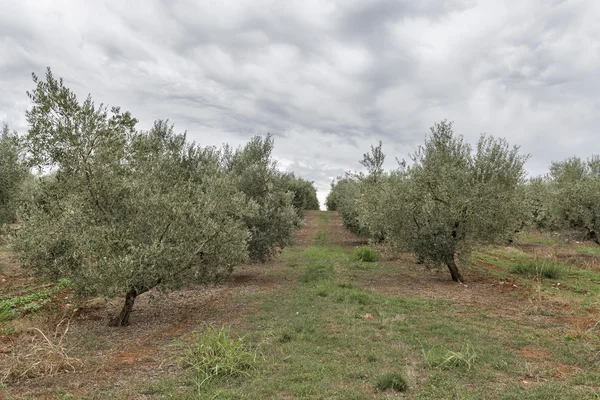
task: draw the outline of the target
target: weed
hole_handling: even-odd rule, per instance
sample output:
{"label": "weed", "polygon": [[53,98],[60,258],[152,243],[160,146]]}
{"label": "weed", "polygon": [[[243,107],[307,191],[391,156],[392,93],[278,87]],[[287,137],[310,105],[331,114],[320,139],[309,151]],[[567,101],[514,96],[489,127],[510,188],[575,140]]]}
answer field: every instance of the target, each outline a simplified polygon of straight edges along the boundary
{"label": "weed", "polygon": [[287,332],[283,332],[280,336],[279,338],[279,342],[282,343],[287,343],[292,341],[293,340],[293,336],[291,333]]}
{"label": "weed", "polygon": [[223,327],[219,330],[210,326],[203,332],[196,332],[196,336],[193,342],[181,346],[184,354],[178,360],[181,367],[192,371],[195,382],[198,388],[211,379],[217,377],[231,377],[250,376],[250,371],[256,368],[257,360],[257,351],[252,349],[245,343],[244,338],[230,338],[229,330]]}
{"label": "weed", "polygon": [[354,252],[354,256],[356,260],[363,262],[374,262],[379,261],[380,257],[378,251],[368,246],[359,246]]}
{"label": "weed", "polygon": [[426,350],[422,343],[421,348],[422,354],[429,368],[437,368],[445,370],[459,368],[466,368],[469,370],[474,366],[478,357],[477,354],[471,345],[468,343],[463,345],[460,351],[453,351],[441,346],[434,346]]}
{"label": "weed", "polygon": [[23,380],[45,376],[51,376],[64,371],[74,372],[77,366],[82,365],[81,361],[70,356],[68,350],[64,344],[64,339],[69,329],[70,320],[62,319],[56,327],[53,335],[45,333],[36,327],[32,329],[33,334],[31,341],[18,343],[13,347],[6,360],[8,366],[4,370],[3,374],[0,378],[0,383],[11,383]]}
{"label": "weed", "polygon": [[333,273],[333,265],[327,262],[317,262],[308,266],[306,270],[300,277],[300,281],[304,283],[316,282],[322,280],[329,278]]}
{"label": "weed", "polygon": [[562,265],[550,262],[531,259],[518,264],[516,264],[510,267],[510,272],[512,273],[530,276],[535,276],[548,279],[557,279],[565,275],[567,271],[565,269]]}
{"label": "weed", "polygon": [[320,231],[316,233],[314,239],[315,243],[322,246],[327,245],[329,241],[329,233],[325,231]]}
{"label": "weed", "polygon": [[374,355],[370,354],[366,356],[366,361],[370,363],[374,363],[378,361],[378,358]]}
{"label": "weed", "polygon": [[393,390],[399,392],[404,392],[408,390],[408,385],[404,378],[400,374],[394,373],[389,373],[379,377],[375,384],[376,389],[380,391]]}
{"label": "weed", "polygon": [[26,294],[14,296],[0,296],[0,321],[5,321],[10,320],[22,315],[38,312],[48,303],[57,292],[70,286],[70,282],[67,280],[61,280],[56,285]]}

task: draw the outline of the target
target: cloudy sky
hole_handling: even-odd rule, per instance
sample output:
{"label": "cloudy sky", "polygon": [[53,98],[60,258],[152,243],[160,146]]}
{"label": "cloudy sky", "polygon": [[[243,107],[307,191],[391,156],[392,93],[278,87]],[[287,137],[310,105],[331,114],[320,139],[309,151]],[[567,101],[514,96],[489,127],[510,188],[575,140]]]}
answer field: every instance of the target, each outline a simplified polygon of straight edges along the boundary
{"label": "cloudy sky", "polygon": [[550,162],[576,154],[586,158],[600,149],[600,0],[253,0],[156,0],[132,1],[0,0],[0,119],[23,133],[27,128],[23,112],[30,106],[25,91],[33,88],[30,72],[42,74],[47,66],[82,98],[90,93],[96,102],[118,105],[134,114],[147,129],[155,119],[166,118],[202,145],[242,144],[255,134],[273,133],[276,141],[275,154],[281,166],[315,182],[323,201],[331,180],[345,171],[361,169],[357,161],[370,145],[382,139],[388,159],[385,167],[394,168],[394,157],[404,158],[423,141],[431,124],[442,119],[452,120],[456,131],[473,141],[483,132],[505,138],[532,156],[527,166],[531,174],[543,173]]}

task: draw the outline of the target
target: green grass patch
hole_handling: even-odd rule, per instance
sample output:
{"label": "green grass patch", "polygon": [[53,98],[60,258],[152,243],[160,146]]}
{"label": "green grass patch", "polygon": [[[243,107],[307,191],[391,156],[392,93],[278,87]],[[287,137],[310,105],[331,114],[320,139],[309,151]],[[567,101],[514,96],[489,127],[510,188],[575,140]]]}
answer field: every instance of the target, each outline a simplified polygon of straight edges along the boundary
{"label": "green grass patch", "polygon": [[539,233],[529,232],[519,232],[516,237],[516,241],[519,243],[525,243],[547,245],[555,245],[559,243],[559,241],[555,239],[545,235]]}
{"label": "green grass patch", "polygon": [[300,275],[300,281],[304,283],[309,283],[316,282],[327,279],[333,275],[334,269],[332,264],[328,262],[324,261],[319,261],[309,265],[306,269],[305,272]]}
{"label": "green grass patch", "polygon": [[329,242],[329,233],[326,231],[318,231],[315,235],[314,240],[317,245],[324,246],[328,244]]}
{"label": "green grass patch", "polygon": [[228,329],[224,328],[219,329],[209,326],[204,332],[196,331],[194,340],[186,344],[180,344],[184,354],[178,360],[181,367],[191,372],[195,384],[198,389],[212,378],[228,378],[249,377],[257,365],[257,351],[249,346],[242,337],[233,338]]}
{"label": "green grass patch", "polygon": [[330,224],[330,217],[331,213],[327,211],[320,211],[318,215],[318,223],[321,225],[326,225]]}
{"label": "green grass patch", "polygon": [[380,255],[378,251],[368,246],[360,246],[353,253],[355,260],[363,262],[376,262],[380,260]]}
{"label": "green grass patch", "polygon": [[596,255],[600,256],[600,246],[595,244],[591,245],[575,245],[574,247],[578,253],[583,254]]}
{"label": "green grass patch", "polygon": [[429,368],[438,368],[446,370],[457,368],[463,368],[470,370],[475,364],[478,358],[477,352],[474,349],[470,343],[466,343],[457,351],[450,350],[442,346],[433,346],[426,350],[424,346],[422,346],[422,355]]}
{"label": "green grass patch", "polygon": [[384,391],[391,390],[399,392],[404,392],[408,390],[408,385],[406,381],[403,376],[397,373],[388,373],[377,378],[377,380],[375,384],[375,388],[380,391]]}
{"label": "green grass patch", "polygon": [[[558,262],[550,258],[546,258],[522,252],[512,251],[508,251],[502,248],[487,248],[485,253],[474,253],[474,258],[499,267],[513,276],[518,275],[525,277],[540,277],[552,280],[560,280],[561,286],[569,290],[571,294],[579,296],[590,297],[596,295],[600,295],[600,271],[589,269],[583,269],[577,266]],[[505,279],[510,277],[507,273],[489,268],[485,268],[486,272],[494,275],[502,279]],[[527,280],[521,283],[527,284]]]}
{"label": "green grass patch", "polygon": [[555,280],[567,275],[568,271],[563,265],[544,260],[534,259],[512,265],[509,269],[511,273],[542,278]]}
{"label": "green grass patch", "polygon": [[40,311],[52,298],[57,292],[70,286],[69,280],[61,280],[58,284],[52,285],[47,285],[43,288],[29,288],[23,293],[19,295],[0,294],[0,321],[7,321],[22,316]]}

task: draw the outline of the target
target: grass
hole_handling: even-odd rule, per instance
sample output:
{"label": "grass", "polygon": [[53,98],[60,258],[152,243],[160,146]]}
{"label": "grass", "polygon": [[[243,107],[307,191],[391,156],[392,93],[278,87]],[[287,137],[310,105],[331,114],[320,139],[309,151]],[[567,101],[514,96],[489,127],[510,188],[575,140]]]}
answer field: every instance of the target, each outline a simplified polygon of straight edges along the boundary
{"label": "grass", "polygon": [[328,244],[329,242],[329,233],[326,231],[318,231],[315,235],[315,236],[314,240],[316,244],[323,246]]}
{"label": "grass", "polygon": [[9,320],[29,314],[35,313],[41,310],[46,304],[50,302],[54,295],[59,291],[64,289],[70,285],[69,280],[63,280],[56,284],[49,284],[42,288],[26,288],[24,293],[18,295],[10,294],[4,294],[0,293],[0,322]]}
{"label": "grass", "polygon": [[354,256],[355,260],[363,262],[375,262],[379,261],[380,257],[379,252],[375,249],[368,246],[359,246],[354,252]]}
{"label": "grass", "polygon": [[469,371],[474,366],[478,357],[476,352],[470,344],[466,342],[459,351],[453,351],[441,346],[434,346],[426,350],[422,344],[422,352],[424,360],[430,368],[450,369],[459,368],[465,368]]}
{"label": "grass", "polygon": [[513,265],[509,269],[511,273],[513,273],[522,275],[531,276],[555,280],[565,276],[567,272],[566,268],[561,264],[540,260],[533,259]]}
{"label": "grass", "polygon": [[257,351],[249,346],[242,337],[232,338],[228,329],[224,328],[218,329],[210,326],[202,332],[196,332],[194,340],[186,344],[180,344],[184,354],[178,360],[181,367],[190,372],[196,387],[201,388],[208,380],[216,378],[226,378],[249,377],[252,371],[257,367]]}
{"label": "grass", "polygon": [[57,325],[54,333],[45,332],[36,328],[32,328],[30,340],[18,342],[11,350],[7,357],[6,364],[8,367],[4,369],[0,375],[0,384],[7,384],[14,383],[29,379],[52,376],[64,371],[73,372],[82,366],[82,362],[70,354],[71,352],[64,342],[66,336],[69,329],[69,320],[61,320]]}
{"label": "grass", "polygon": [[[283,251],[277,266],[288,278],[288,283],[239,294],[245,306],[236,316],[235,323],[230,330],[216,325],[196,334],[179,348],[182,370],[158,376],[125,390],[110,388],[94,394],[98,398],[127,398],[142,394],[157,398],[196,399],[370,399],[406,398],[415,399],[482,399],[569,399],[592,398],[600,390],[600,336],[586,325],[584,334],[574,336],[565,320],[577,318],[598,302],[598,272],[551,260],[563,273],[559,281],[511,272],[515,266],[539,263],[541,257],[510,248],[492,247],[477,249],[469,274],[479,277],[462,285],[454,285],[408,261],[380,261],[372,264],[356,261],[351,247],[337,245],[329,229],[317,230],[313,246],[288,248]],[[547,315],[529,314],[525,311],[531,292],[564,306]],[[322,212],[317,219],[322,225],[331,223],[334,217]],[[505,293],[501,281],[511,281]],[[485,299],[474,302],[483,290]],[[227,315],[217,315],[216,320],[226,319]]]}
{"label": "grass", "polygon": [[391,390],[398,392],[404,392],[408,390],[408,385],[406,381],[403,376],[397,373],[387,373],[387,374],[380,376],[377,380],[375,384],[375,388],[380,391],[384,391]]}

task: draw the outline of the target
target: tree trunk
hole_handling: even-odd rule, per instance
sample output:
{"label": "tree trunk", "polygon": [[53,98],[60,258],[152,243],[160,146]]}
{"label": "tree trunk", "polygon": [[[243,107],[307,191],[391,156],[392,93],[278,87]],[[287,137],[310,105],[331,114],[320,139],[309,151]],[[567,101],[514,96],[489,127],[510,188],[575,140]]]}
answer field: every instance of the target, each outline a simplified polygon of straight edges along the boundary
{"label": "tree trunk", "polygon": [[455,262],[454,254],[450,255],[452,256],[449,256],[446,262],[451,274],[452,280],[456,282],[463,283],[464,281]]}
{"label": "tree trunk", "polygon": [[132,289],[127,292],[124,305],[119,315],[115,318],[111,319],[108,325],[114,327],[129,326],[129,317],[134,305],[135,299],[139,293],[136,289]]}
{"label": "tree trunk", "polygon": [[129,317],[131,312],[133,308],[136,297],[146,292],[147,292],[161,283],[162,279],[160,278],[146,286],[137,287],[130,288],[126,295],[125,303],[119,315],[116,317],[110,320],[108,326],[118,327],[123,326],[129,326]]}
{"label": "tree trunk", "polygon": [[590,230],[588,233],[588,238],[597,244],[600,244],[600,240],[597,233],[593,230]]}

